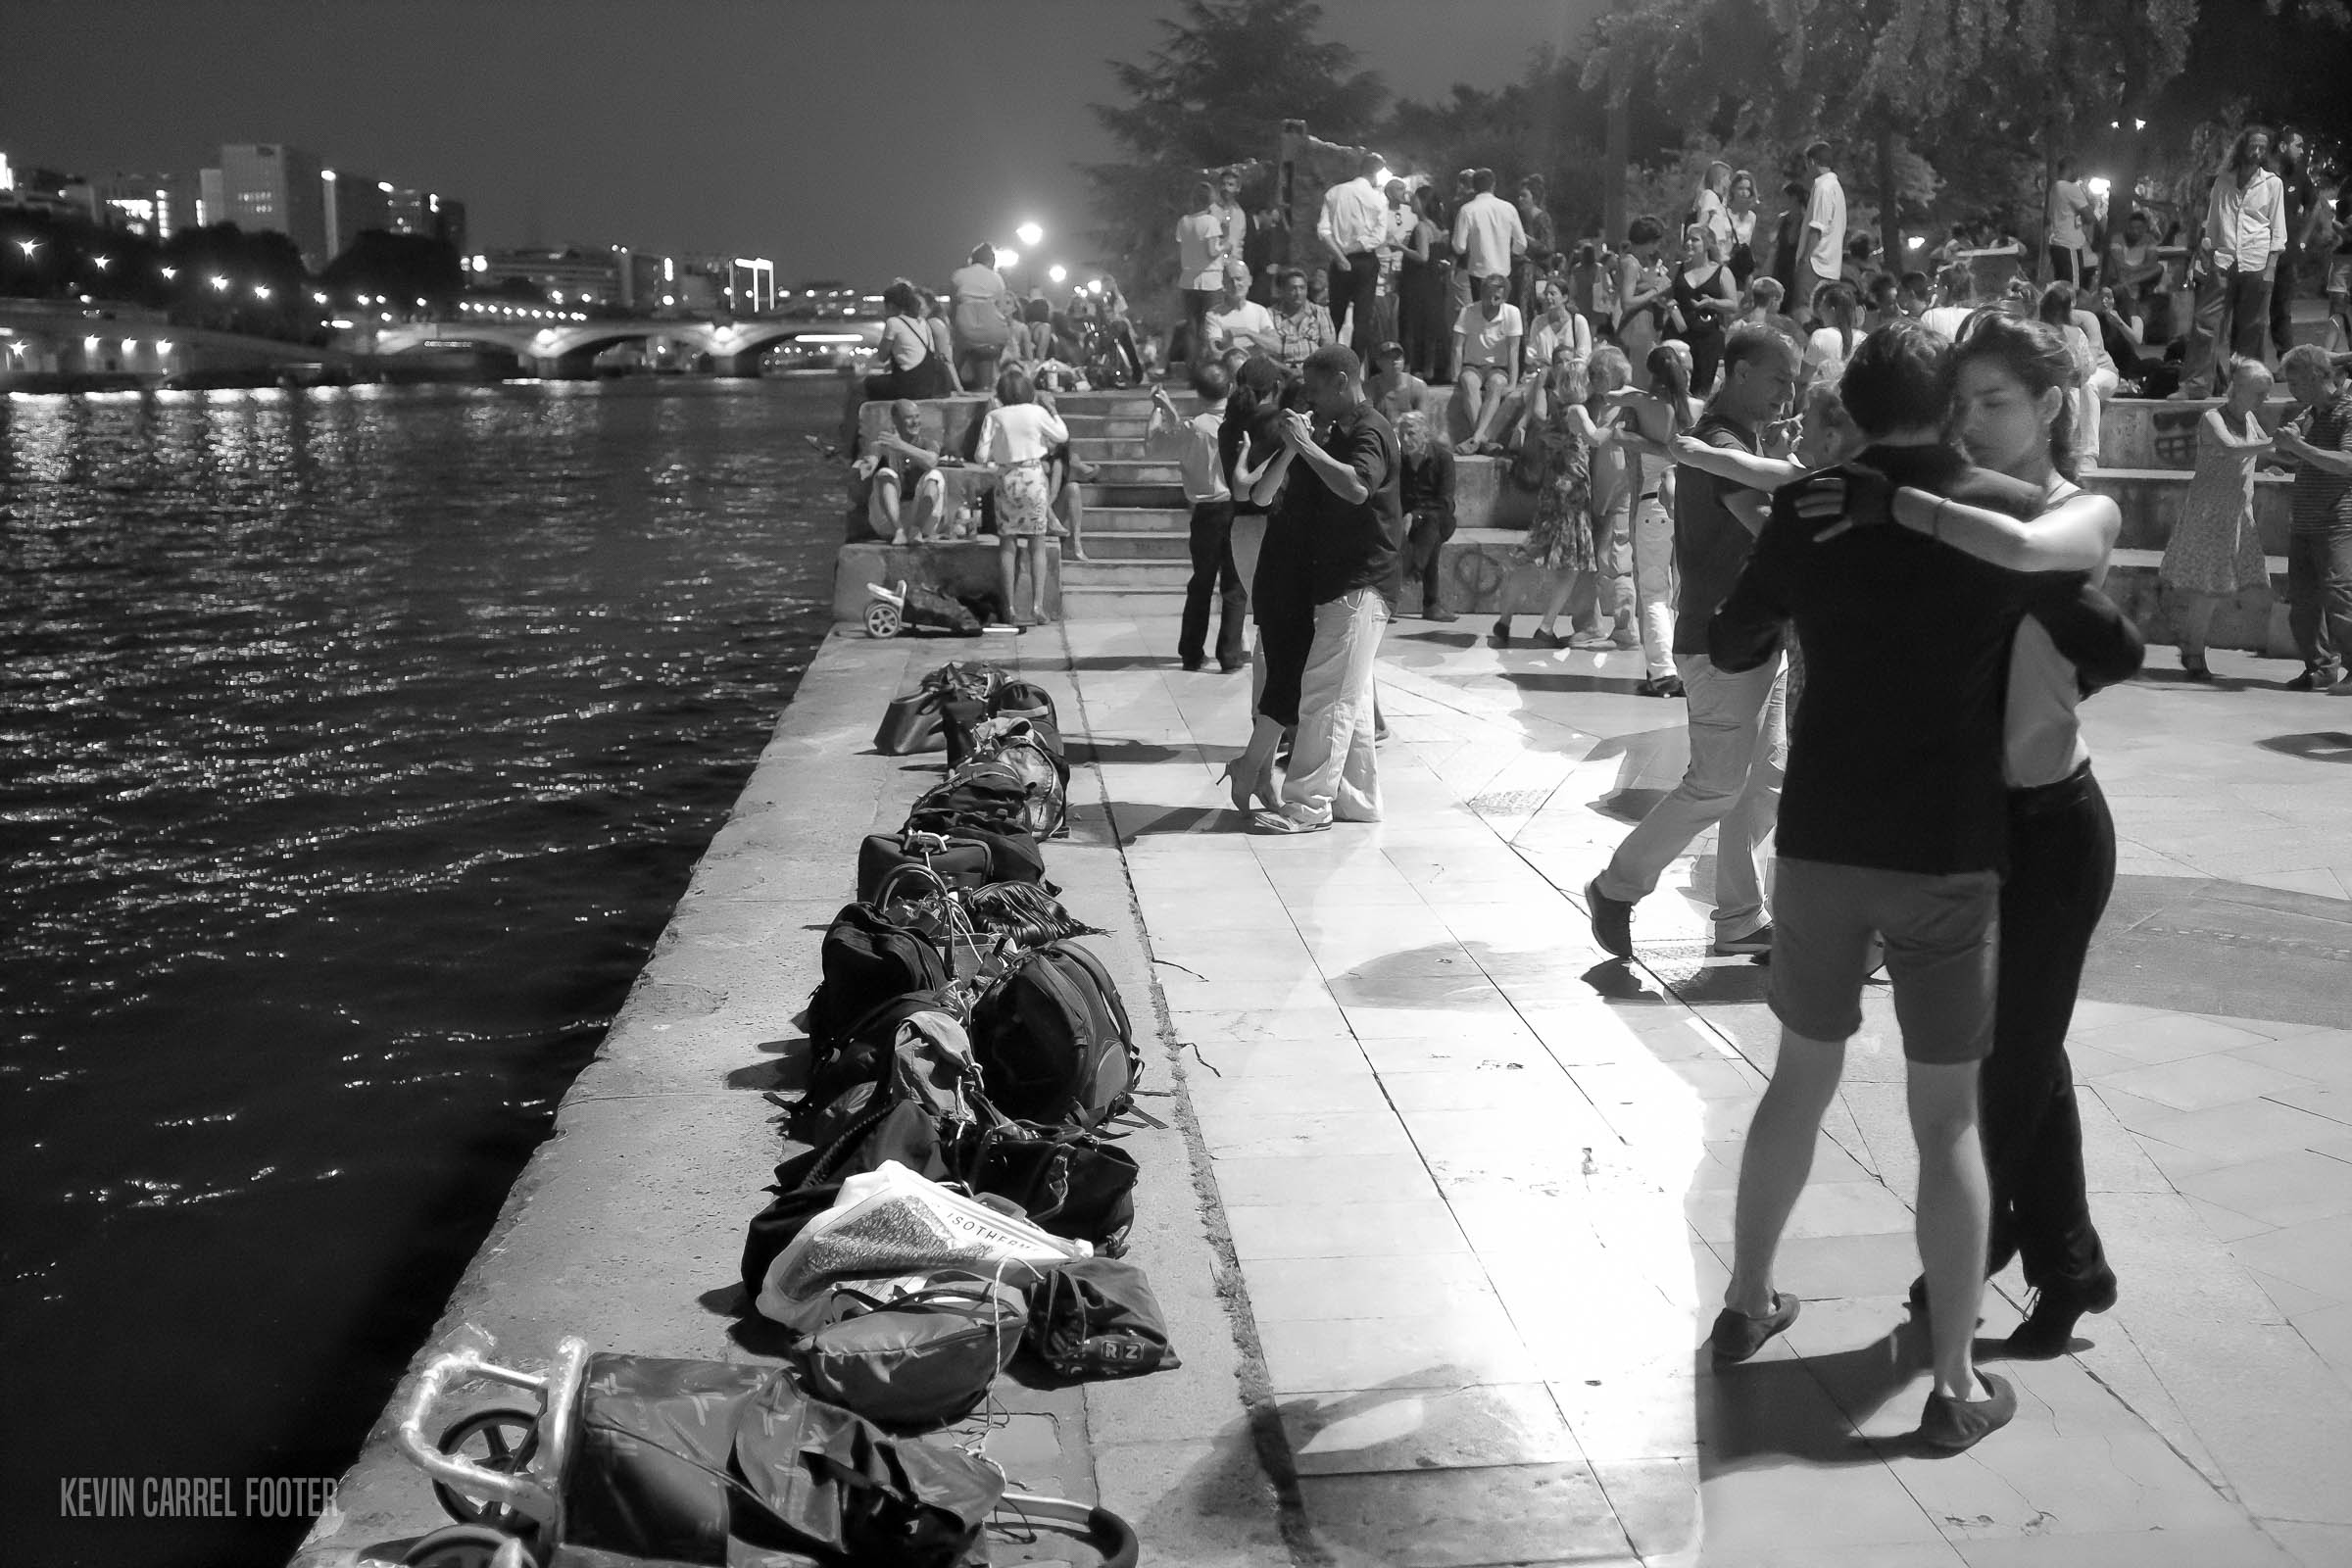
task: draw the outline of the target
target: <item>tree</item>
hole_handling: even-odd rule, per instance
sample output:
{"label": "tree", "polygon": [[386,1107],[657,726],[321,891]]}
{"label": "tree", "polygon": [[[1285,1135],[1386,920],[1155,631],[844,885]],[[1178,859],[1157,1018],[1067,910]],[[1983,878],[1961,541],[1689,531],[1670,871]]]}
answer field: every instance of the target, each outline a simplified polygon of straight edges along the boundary
{"label": "tree", "polygon": [[320,274],[321,283],[339,296],[356,292],[388,296],[403,303],[421,298],[446,307],[465,287],[465,274],[458,253],[446,241],[428,236],[372,229],[360,231],[352,245],[332,260]]}
{"label": "tree", "polygon": [[1090,107],[1130,160],[1086,168],[1104,225],[1097,237],[1102,254],[1113,261],[1130,296],[1163,292],[1175,282],[1173,228],[1189,204],[1192,188],[1209,170],[1272,158],[1282,121],[1298,118],[1327,141],[1357,142],[1371,132],[1388,91],[1376,74],[1355,70],[1355,50],[1317,37],[1324,12],[1310,0],[1185,0],[1181,20],[1163,22],[1164,43],[1143,64],[1112,62],[1115,78],[1130,102]]}

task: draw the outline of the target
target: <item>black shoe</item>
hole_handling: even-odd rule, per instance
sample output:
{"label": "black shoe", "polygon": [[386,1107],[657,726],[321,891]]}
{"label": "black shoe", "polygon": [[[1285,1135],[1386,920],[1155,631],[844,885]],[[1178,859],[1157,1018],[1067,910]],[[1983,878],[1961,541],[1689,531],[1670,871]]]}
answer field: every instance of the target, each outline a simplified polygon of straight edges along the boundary
{"label": "black shoe", "polygon": [[1619,959],[1632,959],[1634,952],[1629,930],[1634,902],[1611,898],[1599,892],[1596,877],[1586,888],[1589,917],[1594,940],[1604,951]]}
{"label": "black shoe", "polygon": [[1565,650],[1571,648],[1571,638],[1554,631],[1548,631],[1539,628],[1533,635],[1532,639],[1537,645],[1555,650]]}
{"label": "black shoe", "polygon": [[2085,1312],[2102,1313],[2113,1307],[2118,1298],[2118,1285],[2112,1270],[2102,1267],[2099,1275],[2086,1286],[2067,1284],[2036,1291],[2024,1320],[2006,1341],[2010,1356],[2021,1359],[2052,1359],[2071,1349],[2075,1325]]}
{"label": "black shoe", "polygon": [[1727,1307],[1720,1312],[1709,1335],[1714,1360],[1724,1363],[1743,1362],[1757,1353],[1770,1339],[1785,1331],[1798,1316],[1801,1304],[1797,1298],[1776,1292],[1772,1310],[1759,1318]]}
{"label": "black shoe", "polygon": [[1425,610],[1423,618],[1436,622],[1454,622],[1460,617],[1454,612],[1442,608]]}
{"label": "black shoe", "polygon": [[1236,662],[1220,662],[1220,668],[1222,672],[1230,674],[1248,668],[1250,662],[1246,659]]}
{"label": "black shoe", "polygon": [[2017,1403],[2015,1392],[2007,1381],[1989,1373],[1978,1372],[1977,1377],[1989,1393],[1985,1399],[1972,1401],[1930,1393],[1918,1434],[1923,1441],[1939,1449],[1954,1452],[1965,1450],[2014,1418]]}
{"label": "black shoe", "polygon": [[1711,955],[1717,956],[1748,956],[1769,959],[1772,952],[1774,934],[1772,925],[1768,923],[1742,938],[1717,939],[1711,946]]}
{"label": "black shoe", "polygon": [[2324,690],[2332,683],[2332,676],[2316,667],[2307,666],[2299,675],[2285,684],[2284,690],[2296,692],[2310,692]]}
{"label": "black shoe", "polygon": [[2202,661],[2184,656],[2181,662],[2183,678],[2192,682],[2210,682],[2215,678],[2208,665]]}
{"label": "black shoe", "polygon": [[1184,657],[1181,661],[1182,668],[1189,672],[1197,672],[1202,669],[1205,662],[1200,656]]}
{"label": "black shoe", "polygon": [[1498,648],[1509,648],[1511,641],[1511,621],[1509,616],[1499,616],[1494,624],[1492,634],[1494,646]]}
{"label": "black shoe", "polygon": [[1666,675],[1645,680],[1641,687],[1641,694],[1648,697],[1673,699],[1686,697],[1684,685],[1678,675]]}

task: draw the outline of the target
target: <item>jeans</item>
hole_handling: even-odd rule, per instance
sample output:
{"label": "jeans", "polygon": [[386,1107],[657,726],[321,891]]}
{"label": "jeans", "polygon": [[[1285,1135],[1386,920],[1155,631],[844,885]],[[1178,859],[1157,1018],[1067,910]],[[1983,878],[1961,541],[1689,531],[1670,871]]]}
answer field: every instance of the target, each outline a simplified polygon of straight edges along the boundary
{"label": "jeans", "polygon": [[2270,339],[2278,356],[2282,358],[2293,345],[2291,315],[2301,258],[2298,251],[2292,244],[2280,254],[2268,306],[2268,329]]}
{"label": "jeans", "polygon": [[1783,661],[1778,654],[1756,669],[1739,673],[1722,672],[1704,656],[1677,656],[1676,663],[1686,688],[1690,759],[1684,778],[1622,842],[1597,880],[1599,892],[1608,897],[1633,903],[1652,892],[1667,866],[1704,831],[1720,823],[1713,919],[1718,941],[1742,939],[1768,924],[1763,890],[1765,843],[1775,829],[1788,750]]}
{"label": "jeans", "polygon": [[1457,381],[1461,368],[1457,358],[1456,340],[1451,335],[1451,326],[1472,302],[1474,289],[1464,262],[1458,259],[1449,270],[1446,283],[1445,325],[1446,338],[1439,352],[1441,363],[1440,380],[1449,383]]}
{"label": "jeans", "polygon": [[2260,273],[2217,269],[2198,282],[2180,391],[2196,399],[2210,395],[2214,383],[2217,340],[2221,337],[2225,316],[2230,319],[2230,353],[2259,360],[2263,354],[2271,281]]}
{"label": "jeans", "polygon": [[1442,545],[1454,533],[1455,520],[1449,513],[1419,512],[1412,517],[1406,542],[1405,578],[1407,586],[1417,582],[1422,587],[1421,613],[1425,618],[1443,608]]}
{"label": "jeans", "polygon": [[1283,806],[1287,813],[1305,820],[1378,821],[1383,813],[1375,750],[1374,671],[1383,623],[1389,618],[1390,608],[1379,590],[1365,587],[1315,606],[1313,638],[1301,679],[1297,735],[1283,788]]}
{"label": "jeans", "polygon": [[2077,394],[2077,427],[2074,433],[2074,444],[2079,464],[2084,467],[2097,466],[2100,459],[2101,429],[2104,402],[2115,395],[2121,385],[2118,371],[2101,368],[2093,369]]}
{"label": "jeans", "polygon": [[2000,941],[1993,1050],[1981,1071],[1982,1126],[1992,1203],[1988,1275],[2021,1253],[2027,1283],[2037,1289],[2091,1286],[2106,1269],[2101,1244],[2088,1212],[2081,1122],[2065,1046],[2088,947],[2112,890],[2117,866],[2113,822],[2102,793],[2087,766],[2061,783],[2009,792],[2010,868],[1999,899]]}
{"label": "jeans", "polygon": [[1238,667],[1246,655],[1245,623],[1249,609],[1248,598],[1231,547],[1235,505],[1228,499],[1196,503],[1191,515],[1189,544],[1192,567],[1183,606],[1178,652],[1187,666],[1202,662],[1212,597],[1221,601],[1216,656],[1221,666],[1229,670]]}
{"label": "jeans", "polygon": [[1678,583],[1674,556],[1674,522],[1657,497],[1652,493],[1636,501],[1633,523],[1632,569],[1640,633],[1649,677],[1655,680],[1677,672],[1678,662],[1671,652]]}
{"label": "jeans", "polygon": [[2333,671],[2352,660],[2352,524],[2337,524],[2331,527],[2298,529],[2289,533],[2286,553],[2290,633],[2307,667],[2322,672]]}

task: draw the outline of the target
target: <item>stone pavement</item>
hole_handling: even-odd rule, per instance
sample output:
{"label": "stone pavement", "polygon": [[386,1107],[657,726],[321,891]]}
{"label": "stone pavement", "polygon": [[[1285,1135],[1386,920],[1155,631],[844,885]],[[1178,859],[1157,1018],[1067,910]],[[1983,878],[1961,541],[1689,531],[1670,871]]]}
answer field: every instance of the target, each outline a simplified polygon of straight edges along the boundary
{"label": "stone pavement", "polygon": [[[2123,838],[2123,868],[2074,1031],[2094,1204],[2124,1290],[2114,1312],[2084,1320],[2071,1357],[2001,1364],[2000,1342],[2024,1302],[2014,1272],[1987,1298],[1984,1353],[2019,1385],[2019,1420],[1964,1456],[1931,1457],[1911,1442],[1928,1381],[1900,1298],[1916,1269],[1899,1050],[1878,987],[1783,1254],[1781,1284],[1808,1303],[1792,1333],[1749,1365],[1717,1372],[1700,1346],[1724,1286],[1733,1188],[1745,1123],[1776,1048],[1760,965],[1705,957],[1706,840],[1637,912],[1638,964],[1609,963],[1590,942],[1579,890],[1683,764],[1682,706],[1635,696],[1638,656],[1488,650],[1471,627],[1399,622],[1383,651],[1388,822],[1294,839],[1243,834],[1214,774],[1246,734],[1246,679],[1177,670],[1172,617],[1069,624],[1070,674],[1131,877],[1215,1198],[1238,1264],[1242,1392],[1281,1434],[1262,1443],[1298,1560],[1406,1565],[1526,1562],[2248,1568],[2352,1560],[2352,702],[2267,690],[2293,665],[2226,657],[2218,690],[2160,668],[2087,706],[2089,735]],[[1169,1513],[1190,1511],[1173,1469],[1156,1484]],[[1142,1476],[1126,1504],[1149,1512],[1154,1482]]]}

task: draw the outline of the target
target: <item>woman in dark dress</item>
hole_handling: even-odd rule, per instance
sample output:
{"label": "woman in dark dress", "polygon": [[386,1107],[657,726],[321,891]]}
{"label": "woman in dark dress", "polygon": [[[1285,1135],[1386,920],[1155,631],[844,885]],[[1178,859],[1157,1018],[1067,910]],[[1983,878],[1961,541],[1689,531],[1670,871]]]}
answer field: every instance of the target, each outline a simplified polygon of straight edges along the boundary
{"label": "woman in dark dress", "polygon": [[1671,295],[1681,323],[1676,335],[1689,345],[1692,358],[1691,387],[1703,398],[1712,387],[1726,342],[1726,321],[1738,307],[1730,271],[1716,254],[1714,233],[1702,225],[1688,225],[1685,230],[1683,259],[1671,281]]}
{"label": "woman in dark dress", "polygon": [[1253,799],[1263,809],[1279,809],[1274,760],[1283,732],[1297,725],[1301,678],[1313,638],[1310,507],[1321,486],[1286,483],[1293,456],[1276,435],[1279,414],[1301,405],[1302,384],[1295,379],[1275,381],[1282,373],[1272,361],[1260,358],[1243,366],[1219,439],[1238,514],[1243,504],[1265,509],[1265,528],[1250,582],[1252,617],[1258,632],[1253,663],[1252,732],[1244,753],[1224,770],[1237,811],[1249,812]]}
{"label": "woman in dark dress", "polygon": [[1446,319],[1445,264],[1450,260],[1450,246],[1438,220],[1436,192],[1425,185],[1413,193],[1414,232],[1404,251],[1399,281],[1400,341],[1409,370],[1427,380],[1439,375],[1451,325]]}

